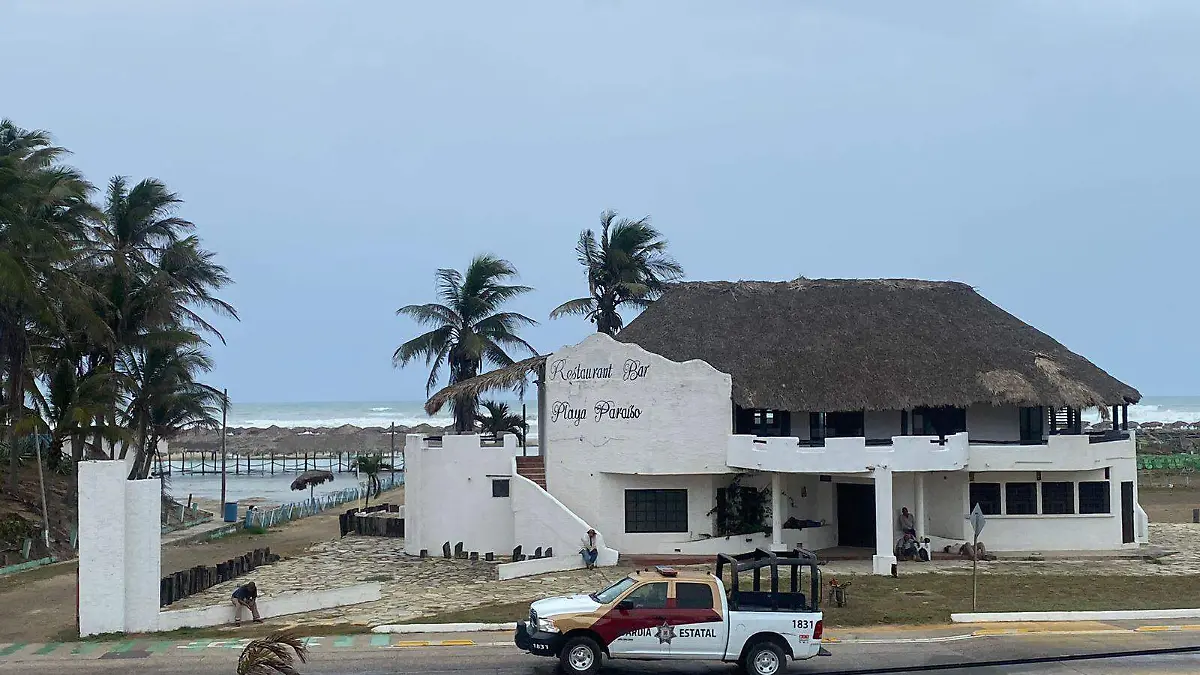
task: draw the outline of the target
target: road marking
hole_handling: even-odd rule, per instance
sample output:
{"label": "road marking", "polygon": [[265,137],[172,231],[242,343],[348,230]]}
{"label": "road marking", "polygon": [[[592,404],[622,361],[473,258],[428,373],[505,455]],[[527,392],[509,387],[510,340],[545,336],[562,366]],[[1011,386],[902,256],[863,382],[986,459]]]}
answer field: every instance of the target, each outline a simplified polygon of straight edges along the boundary
{"label": "road marking", "polygon": [[346,648],[354,646],[355,639],[353,635],[344,635],[335,639],[333,643],[333,647],[338,648]]}
{"label": "road marking", "polygon": [[21,642],[12,644],[7,647],[0,649],[0,656],[8,656],[13,654],[19,651],[25,647],[27,643]]}
{"label": "road marking", "polygon": [[33,652],[36,655],[49,655],[63,645],[59,642],[52,642],[44,645],[39,649]]}
{"label": "road marking", "polygon": [[70,653],[73,655],[87,655],[94,651],[99,646],[95,643],[81,643],[74,646]]}
{"label": "road marking", "polygon": [[108,650],[108,653],[118,653],[116,654],[124,653],[130,651],[133,647],[135,643],[132,641],[126,641],[118,644],[112,648]]}
{"label": "road marking", "polygon": [[445,640],[440,643],[440,646],[474,646],[475,642],[472,640]]}
{"label": "road marking", "polygon": [[370,641],[370,646],[375,647],[388,647],[390,644],[391,636],[386,634],[382,635],[372,635]]}
{"label": "road marking", "polygon": [[150,644],[150,646],[146,650],[152,653],[163,653],[168,651],[174,643],[165,641],[158,641]]}
{"label": "road marking", "polygon": [[401,641],[394,645],[393,648],[401,648],[424,647],[432,646],[430,641]]}

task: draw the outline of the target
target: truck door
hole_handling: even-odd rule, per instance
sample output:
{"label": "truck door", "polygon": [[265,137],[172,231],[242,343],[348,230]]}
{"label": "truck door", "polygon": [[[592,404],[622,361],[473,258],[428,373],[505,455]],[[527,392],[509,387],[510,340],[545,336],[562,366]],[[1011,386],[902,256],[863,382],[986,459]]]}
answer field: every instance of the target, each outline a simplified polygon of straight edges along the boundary
{"label": "truck door", "polygon": [[716,596],[714,584],[695,581],[676,581],[674,585],[674,596],[667,611],[673,630],[670,655],[672,659],[694,659],[703,660],[724,658],[728,635],[728,624],[722,611],[723,603]]}
{"label": "truck door", "polygon": [[668,581],[643,584],[631,590],[608,612],[594,624],[593,629],[607,641],[610,654],[626,658],[664,658],[670,655],[671,639],[668,620]]}

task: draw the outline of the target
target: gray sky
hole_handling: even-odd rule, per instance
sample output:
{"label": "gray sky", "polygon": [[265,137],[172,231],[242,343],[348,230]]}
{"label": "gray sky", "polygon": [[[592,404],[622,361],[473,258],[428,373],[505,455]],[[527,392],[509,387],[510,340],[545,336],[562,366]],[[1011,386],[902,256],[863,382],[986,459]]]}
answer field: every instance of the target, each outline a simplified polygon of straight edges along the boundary
{"label": "gray sky", "polygon": [[417,329],[392,313],[403,304],[433,300],[435,267],[463,267],[475,252],[489,251],[513,260],[535,292],[514,307],[544,321],[526,334],[542,352],[582,339],[591,325],[578,318],[545,322],[549,309],[585,289],[572,249],[579,232],[610,207],[632,216],[651,214],[692,279],[897,276],[960,280],[1148,394],[1200,394],[1200,359],[1195,358],[1200,136],[1200,3],[1141,0],[977,3],[572,1],[516,2],[84,1],[0,0],[0,43],[17,67],[0,74],[0,116],[52,131],[95,182],[117,173],[162,178],[188,201],[184,211],[238,281],[227,293],[244,321],[223,327],[230,345],[217,349],[216,383],[240,401],[408,400],[423,398],[424,370],[393,371],[389,355]]}

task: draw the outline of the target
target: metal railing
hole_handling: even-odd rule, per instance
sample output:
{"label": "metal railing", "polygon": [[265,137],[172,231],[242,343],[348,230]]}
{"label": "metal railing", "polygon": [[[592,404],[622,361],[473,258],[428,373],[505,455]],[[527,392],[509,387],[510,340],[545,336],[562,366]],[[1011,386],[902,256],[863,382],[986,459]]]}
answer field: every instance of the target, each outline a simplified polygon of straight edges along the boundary
{"label": "metal railing", "polygon": [[[366,491],[365,487],[360,486],[342,490],[297,502],[293,502],[269,509],[254,509],[248,512],[245,522],[246,528],[270,528],[286,522],[312,516],[345,503],[363,499]],[[400,472],[382,474],[379,478],[383,492],[404,484],[404,474]]]}

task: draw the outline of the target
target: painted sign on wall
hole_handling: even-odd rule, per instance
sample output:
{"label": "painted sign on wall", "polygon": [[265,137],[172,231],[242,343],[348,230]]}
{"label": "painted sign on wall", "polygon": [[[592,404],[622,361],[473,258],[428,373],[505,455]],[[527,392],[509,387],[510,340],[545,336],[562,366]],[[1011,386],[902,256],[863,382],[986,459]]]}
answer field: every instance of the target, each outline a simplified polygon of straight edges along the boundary
{"label": "painted sign on wall", "polygon": [[[612,399],[603,399],[589,406],[582,406],[566,400],[554,400],[549,409],[551,423],[566,423],[577,426],[586,421],[596,422],[609,421],[636,420],[642,416],[643,409],[634,403]],[[548,371],[549,379],[572,383],[601,381],[616,382],[614,375],[615,363],[601,365],[578,363],[571,363],[566,359],[558,359],[551,362]],[[620,381],[628,383],[646,379],[651,366],[636,359],[624,359],[619,372]]]}

